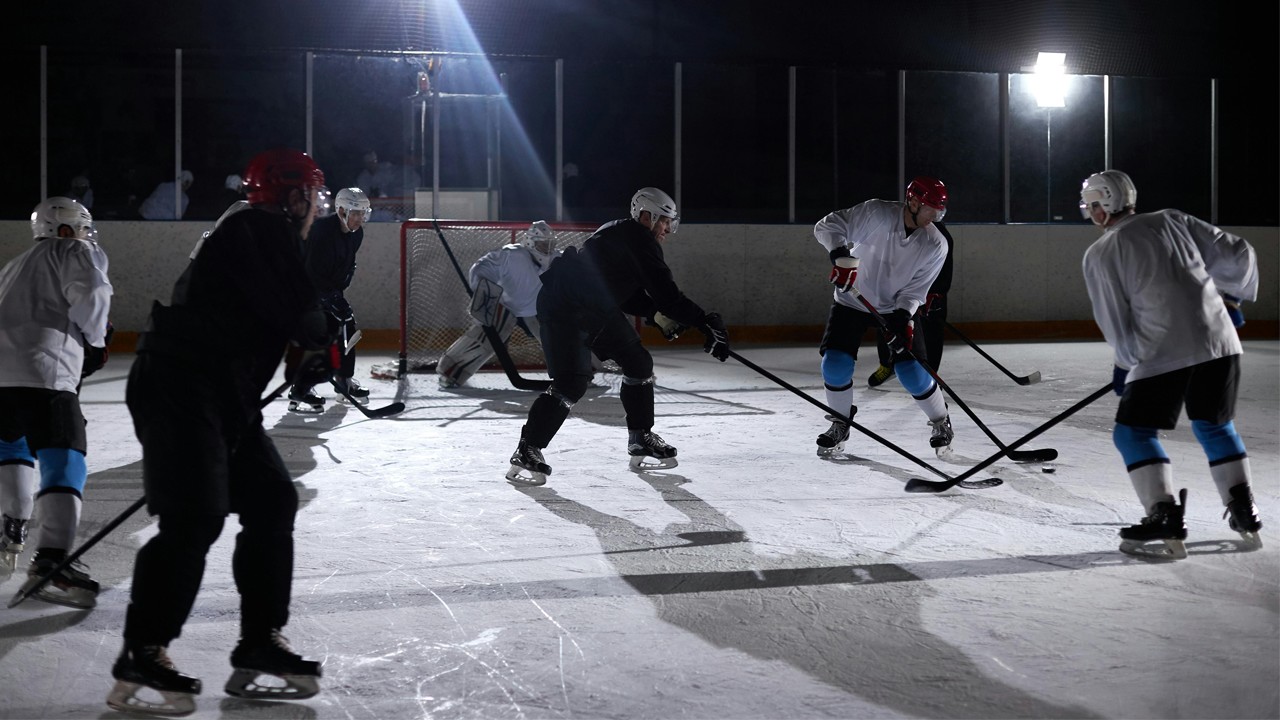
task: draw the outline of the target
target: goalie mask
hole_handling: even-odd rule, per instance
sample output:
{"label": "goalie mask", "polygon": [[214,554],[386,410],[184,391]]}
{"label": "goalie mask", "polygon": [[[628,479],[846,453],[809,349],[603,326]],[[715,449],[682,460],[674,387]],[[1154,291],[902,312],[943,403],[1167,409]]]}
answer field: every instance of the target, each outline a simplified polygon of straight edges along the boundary
{"label": "goalie mask", "polygon": [[90,212],[80,203],[74,199],[63,197],[52,197],[38,204],[31,215],[31,226],[34,240],[60,237],[59,230],[62,226],[67,226],[72,230],[74,237],[81,239],[90,239],[91,233],[96,233]]}
{"label": "goalie mask", "polygon": [[1103,226],[1107,222],[1097,223],[1091,212],[1093,206],[1097,205],[1111,217],[1136,208],[1136,188],[1127,174],[1118,170],[1107,170],[1091,175],[1082,183],[1080,207],[1083,218]]}
{"label": "goalie mask", "polygon": [[539,265],[544,265],[553,253],[555,248],[555,233],[546,221],[535,221],[521,238],[520,244],[532,253]]}
{"label": "goalie mask", "polygon": [[670,218],[668,234],[676,234],[679,223],[679,218],[675,201],[663,191],[654,187],[645,187],[636,192],[631,201],[630,212],[631,218],[638,221],[642,212],[648,211],[653,218],[662,217]]}
{"label": "goalie mask", "polygon": [[370,201],[364,191],[359,188],[352,187],[342,189],[338,192],[334,201],[334,206],[343,228],[349,232],[359,229],[368,218],[371,206]]}

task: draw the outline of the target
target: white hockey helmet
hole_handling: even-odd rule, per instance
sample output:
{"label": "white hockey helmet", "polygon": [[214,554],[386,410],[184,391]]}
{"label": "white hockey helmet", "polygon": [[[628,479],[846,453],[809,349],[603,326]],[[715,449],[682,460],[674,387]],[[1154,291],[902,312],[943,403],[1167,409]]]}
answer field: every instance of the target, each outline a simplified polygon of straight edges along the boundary
{"label": "white hockey helmet", "polygon": [[38,204],[31,215],[31,222],[33,239],[52,238],[59,237],[59,228],[65,225],[70,227],[77,238],[88,239],[93,227],[93,219],[89,211],[80,203],[73,199],[59,196],[49,198]]}
{"label": "white hockey helmet", "polygon": [[653,217],[667,217],[671,219],[668,232],[672,234],[676,233],[679,223],[679,218],[675,201],[663,191],[654,187],[645,187],[637,191],[631,200],[630,215],[632,219],[639,220],[640,214],[645,211],[650,212]]}
{"label": "white hockey helmet", "polygon": [[556,234],[547,222],[539,220],[533,223],[521,238],[520,244],[531,252],[541,260],[544,260],[554,252],[556,239]]}
{"label": "white hockey helmet", "polygon": [[334,199],[334,205],[335,211],[342,210],[339,214],[339,218],[344,227],[350,229],[348,225],[348,219],[351,213],[355,212],[361,215],[363,219],[367,220],[371,209],[371,203],[364,191],[356,187],[350,187],[339,190]]}
{"label": "white hockey helmet", "polygon": [[1117,170],[1106,170],[1092,175],[1082,183],[1080,209],[1084,219],[1092,220],[1090,209],[1095,203],[1110,215],[1116,215],[1136,207],[1136,188],[1129,176],[1124,172]]}

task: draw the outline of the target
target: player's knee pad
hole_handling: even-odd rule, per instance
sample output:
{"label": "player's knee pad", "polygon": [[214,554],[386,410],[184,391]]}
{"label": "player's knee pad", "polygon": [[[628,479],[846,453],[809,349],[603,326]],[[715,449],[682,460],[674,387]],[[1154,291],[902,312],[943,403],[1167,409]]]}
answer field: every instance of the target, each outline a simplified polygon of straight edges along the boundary
{"label": "player's knee pad", "polygon": [[821,370],[824,383],[828,388],[840,389],[851,384],[856,364],[853,356],[846,352],[838,349],[829,348],[822,354]]}
{"label": "player's knee pad", "polygon": [[639,386],[642,385],[654,385],[656,381],[656,377],[652,375],[642,379],[623,375],[623,385]]}
{"label": "player's knee pad", "polygon": [[574,381],[564,383],[558,382],[543,393],[562,406],[568,412],[585,393],[589,380],[584,379],[580,382]]}
{"label": "player's knee pad", "polygon": [[244,532],[251,534],[279,534],[292,532],[299,503],[297,491],[292,482],[283,483],[273,482],[267,483],[255,493],[251,508],[240,509],[238,513],[240,523]]}
{"label": "player's knee pad", "polygon": [[0,441],[0,465],[14,464],[34,467],[36,457],[31,453],[24,437],[20,437],[12,442]]}
{"label": "player's knee pad", "polygon": [[1221,424],[1200,420],[1191,420],[1193,433],[1203,448],[1210,464],[1226,460],[1231,460],[1246,456],[1246,451],[1243,442],[1236,430],[1232,421]]}
{"label": "player's knee pad", "polygon": [[914,398],[919,399],[925,398],[936,390],[937,386],[932,377],[916,359],[895,360],[894,370],[901,384]]}
{"label": "player's knee pad", "polygon": [[[222,515],[200,515],[161,513],[159,517],[158,524],[161,537],[167,542],[187,552],[203,556],[219,537],[225,524],[226,517]],[[148,552],[145,546],[142,552]]]}
{"label": "player's knee pad", "polygon": [[1168,462],[1168,457],[1159,441],[1157,429],[1132,426],[1117,422],[1113,431],[1113,441],[1116,447],[1120,452],[1127,468],[1132,469],[1136,466],[1147,464],[1153,461]]}
{"label": "player's knee pad", "polygon": [[84,454],[70,448],[45,448],[36,453],[39,462],[40,478],[40,488],[36,497],[52,492],[69,492],[81,497],[87,478],[87,468]]}

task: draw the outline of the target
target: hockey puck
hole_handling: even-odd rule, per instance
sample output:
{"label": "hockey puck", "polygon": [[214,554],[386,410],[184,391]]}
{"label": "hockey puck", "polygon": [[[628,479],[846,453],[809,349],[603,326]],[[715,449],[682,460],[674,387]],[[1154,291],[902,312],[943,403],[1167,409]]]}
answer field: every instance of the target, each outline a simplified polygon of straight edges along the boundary
{"label": "hockey puck", "polygon": [[1057,470],[1053,465],[1045,465],[1041,467],[1043,473],[1053,473]]}

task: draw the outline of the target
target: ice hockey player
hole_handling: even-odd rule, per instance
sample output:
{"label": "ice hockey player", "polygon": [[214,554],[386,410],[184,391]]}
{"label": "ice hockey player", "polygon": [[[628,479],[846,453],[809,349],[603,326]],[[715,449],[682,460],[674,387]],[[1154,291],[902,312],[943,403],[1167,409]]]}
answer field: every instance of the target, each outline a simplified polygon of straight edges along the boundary
{"label": "ice hockey player", "polygon": [[543,273],[537,313],[552,386],[532,404],[506,478],[515,484],[542,485],[551,471],[542,454],[560,428],[574,404],[583,396],[592,376],[591,355],[616,361],[624,375],[620,395],[629,435],[627,450],[633,470],[676,467],[676,449],[654,433],[654,379],[652,355],[643,347],[634,325],[624,313],[649,319],[669,332],[682,325],[697,328],[705,334],[704,350],[722,362],[729,356],[728,333],[719,314],[706,312],[679,290],[665,261],[661,244],[677,230],[679,222],[676,204],[664,191],[646,186],[633,195],[628,219],[615,220],[600,227],[580,248],[570,248]]}
{"label": "ice hockey player", "polygon": [[1081,265],[1097,323],[1114,352],[1114,390],[1121,396],[1112,436],[1146,514],[1140,524],[1120,529],[1122,552],[1166,558],[1185,558],[1185,488],[1174,501],[1171,463],[1157,435],[1160,430],[1173,430],[1184,405],[1195,436],[1202,447],[1232,530],[1241,534],[1248,548],[1259,548],[1261,523],[1252,497],[1250,465],[1242,439],[1233,425],[1243,349],[1236,329],[1245,323],[1239,302],[1256,300],[1259,280],[1256,253],[1246,240],[1173,208],[1136,215],[1136,187],[1127,174],[1113,169],[1090,175],[1081,186],[1081,214],[1103,230],[1103,235],[1086,250]]}
{"label": "ice hockey player", "polygon": [[440,386],[455,387],[462,385],[494,356],[494,352],[483,326],[494,328],[505,343],[519,323],[523,323],[532,337],[538,341],[537,299],[541,286],[540,275],[556,257],[555,246],[557,236],[546,221],[535,221],[518,241],[488,252],[472,265],[469,272],[469,281],[473,292],[469,311],[475,322],[442,355],[437,365]]}
{"label": "ice hockey player", "polygon": [[[263,425],[260,402],[290,341],[315,350],[330,345],[326,319],[304,267],[300,244],[312,222],[324,175],[311,158],[300,150],[281,149],[262,152],[251,160],[243,175],[250,207],[226,217],[205,241],[176,284],[170,305],[154,304],[126,387],[126,400],[142,450],[143,479],[149,512],[158,517],[158,532],[138,551],[124,627],[124,646],[111,671],[116,681],[106,701],[114,710],[175,716],[193,711],[202,681],[178,671],[168,655],[168,645],[179,636],[199,591],[208,551],[222,531],[228,513],[238,513],[240,526],[232,558],[233,574],[241,598],[240,641],[231,654],[232,674],[224,689],[231,695],[286,700],[307,698],[319,691],[320,665],[295,654],[281,633],[289,618],[294,551],[293,530],[299,497],[285,465]],[[286,378],[296,383],[321,381],[333,371],[329,353],[317,352],[300,357],[301,365],[286,367]],[[143,687],[160,694],[162,700],[137,695]],[[258,682],[263,674],[277,678],[269,688]]]}
{"label": "ice hockey player", "polygon": [[[39,536],[22,591],[28,591],[63,562],[74,545],[82,507],[82,495],[87,479],[87,434],[78,396],[81,380],[105,365],[110,337],[109,309],[113,290],[107,275],[109,259],[97,242],[91,214],[75,200],[55,196],[38,204],[30,217],[34,245],[0,269],[0,506],[3,510],[3,534],[0,538],[0,560],[12,570],[25,544],[28,522],[34,509],[41,517]],[[33,595],[45,601],[81,608],[94,607],[99,586],[78,563],[60,570]],[[39,463],[38,482],[33,468]]]}
{"label": "ice hockey player", "polygon": [[[917,342],[912,319],[944,265],[947,251],[946,239],[933,223],[946,215],[947,191],[942,181],[919,175],[907,185],[905,202],[873,199],[827,215],[814,228],[815,239],[827,250],[832,266],[830,281],[835,287],[834,298],[820,350],[822,374],[828,407],[837,410],[850,408],[850,418],[854,412],[852,383],[857,355],[866,329],[879,325],[858,298],[859,293],[884,318],[890,330],[885,339],[893,352],[897,378],[927,417],[932,430],[930,444],[941,458],[949,453],[953,433],[942,391],[927,370],[916,360]],[[818,455],[825,456],[841,451],[849,435],[849,425],[841,418],[830,415],[831,427],[817,437]]]}
{"label": "ice hockey player", "polygon": [[[357,266],[356,255],[363,241],[364,225],[370,213],[370,201],[360,188],[340,189],[334,199],[334,213],[318,219],[313,223],[304,247],[304,260],[308,274],[320,295],[321,304],[327,314],[330,332],[339,339],[343,353],[341,364],[331,382],[338,395],[349,395],[357,401],[366,403],[370,393],[353,378],[356,356],[354,346],[358,339],[358,330],[353,310],[344,293],[352,281]],[[301,413],[318,413],[323,411],[325,401],[307,384],[294,384],[289,395],[289,410]]]}
{"label": "ice hockey player", "polygon": [[[924,302],[917,311],[915,318],[917,330],[923,339],[923,358],[933,370],[939,371],[944,348],[944,340],[947,312],[947,298],[953,279],[953,239],[943,222],[936,220],[932,224],[944,237],[947,247],[946,257],[941,271],[930,287]],[[877,334],[877,351],[879,366],[868,378],[868,387],[878,387],[894,374],[893,355],[883,335]]]}

